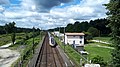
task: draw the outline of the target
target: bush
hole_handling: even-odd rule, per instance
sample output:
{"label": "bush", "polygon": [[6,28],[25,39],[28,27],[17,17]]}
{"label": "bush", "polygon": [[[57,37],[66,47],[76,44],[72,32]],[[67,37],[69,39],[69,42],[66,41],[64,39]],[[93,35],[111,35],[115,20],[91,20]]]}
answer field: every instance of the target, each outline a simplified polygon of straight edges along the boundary
{"label": "bush", "polygon": [[100,64],[102,66],[100,67],[104,67],[108,64],[105,62],[104,63],[103,57],[102,57],[98,55],[96,57],[92,58],[91,62],[96,64]]}

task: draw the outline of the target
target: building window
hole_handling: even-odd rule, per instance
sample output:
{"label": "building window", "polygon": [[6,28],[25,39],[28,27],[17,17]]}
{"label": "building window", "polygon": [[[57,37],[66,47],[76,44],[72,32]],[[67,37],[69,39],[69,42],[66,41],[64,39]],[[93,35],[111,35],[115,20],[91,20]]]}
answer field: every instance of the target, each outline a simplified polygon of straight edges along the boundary
{"label": "building window", "polygon": [[79,42],[82,43],[82,41]]}
{"label": "building window", "polygon": [[77,36],[72,36],[75,37]]}
{"label": "building window", "polygon": [[80,36],[80,39],[84,38],[82,37],[84,36]]}

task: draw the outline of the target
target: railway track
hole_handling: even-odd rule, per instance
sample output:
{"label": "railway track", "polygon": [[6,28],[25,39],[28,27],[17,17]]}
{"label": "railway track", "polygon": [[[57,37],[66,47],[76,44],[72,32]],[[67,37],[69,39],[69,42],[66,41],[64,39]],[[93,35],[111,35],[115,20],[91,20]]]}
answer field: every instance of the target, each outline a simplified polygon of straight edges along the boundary
{"label": "railway track", "polygon": [[41,48],[36,62],[35,67],[65,67],[65,64],[57,48],[55,47],[51,47],[49,44],[49,42],[48,35],[46,35],[43,43]]}

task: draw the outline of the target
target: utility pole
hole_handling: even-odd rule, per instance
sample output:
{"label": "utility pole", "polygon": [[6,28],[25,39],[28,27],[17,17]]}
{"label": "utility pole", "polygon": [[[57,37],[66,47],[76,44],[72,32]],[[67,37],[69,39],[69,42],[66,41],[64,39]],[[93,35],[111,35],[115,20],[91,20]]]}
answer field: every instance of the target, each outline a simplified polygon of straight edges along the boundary
{"label": "utility pole", "polygon": [[33,46],[32,44],[33,48],[32,46],[33,50],[33,55],[34,53],[34,36],[35,28],[33,26]]}
{"label": "utility pole", "polygon": [[59,41],[60,39],[60,26],[59,28]]}
{"label": "utility pole", "polygon": [[64,28],[64,53],[65,51],[65,26]]}
{"label": "utility pole", "polygon": [[40,38],[42,41],[42,29],[41,27],[40,34]]}

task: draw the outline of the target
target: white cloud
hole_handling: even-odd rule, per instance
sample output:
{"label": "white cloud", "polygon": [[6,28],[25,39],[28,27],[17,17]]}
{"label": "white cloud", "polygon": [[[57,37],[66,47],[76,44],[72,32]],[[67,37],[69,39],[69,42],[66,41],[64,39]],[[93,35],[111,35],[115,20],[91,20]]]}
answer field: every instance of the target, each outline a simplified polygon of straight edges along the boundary
{"label": "white cloud", "polygon": [[26,10],[35,11],[36,9],[35,3],[34,0],[22,0],[21,4],[21,8],[24,10]]}
{"label": "white cloud", "polygon": [[4,12],[5,8],[1,6],[0,7],[0,13]]}
{"label": "white cloud", "polygon": [[0,0],[0,5],[9,4],[11,2],[8,0]]}
{"label": "white cloud", "polygon": [[102,1],[104,0],[100,1],[102,0],[94,0],[96,1],[92,0],[82,0],[80,4],[77,5],[73,5],[62,8],[55,8],[51,10],[51,13],[54,14],[64,17],[68,18],[68,17],[72,19],[79,19],[83,20],[81,19],[88,20],[95,18],[101,18],[106,17],[106,13],[105,15],[106,11],[105,8],[102,4],[108,3],[109,0],[104,1],[106,0]]}
{"label": "white cloud", "polygon": [[[108,3],[109,0],[83,0],[79,3],[81,4],[67,6],[63,8],[59,8],[57,7],[50,10],[50,13],[43,13],[36,11],[37,6],[35,2],[32,0],[22,0],[22,1],[19,6],[12,6],[7,9],[4,9],[4,7],[0,7],[0,12],[3,12],[1,13],[0,14],[0,19],[1,17],[0,21],[3,21],[3,23],[8,22],[10,22],[15,21],[17,25],[17,26],[22,27],[27,27],[32,28],[33,26],[46,29],[50,28],[54,28],[58,26],[65,26],[69,23],[73,23],[77,20],[82,21],[84,21],[97,18],[102,18],[106,17],[105,13],[106,11],[105,7],[101,5],[107,3]],[[65,3],[64,4],[62,3],[61,5],[64,5]]]}

